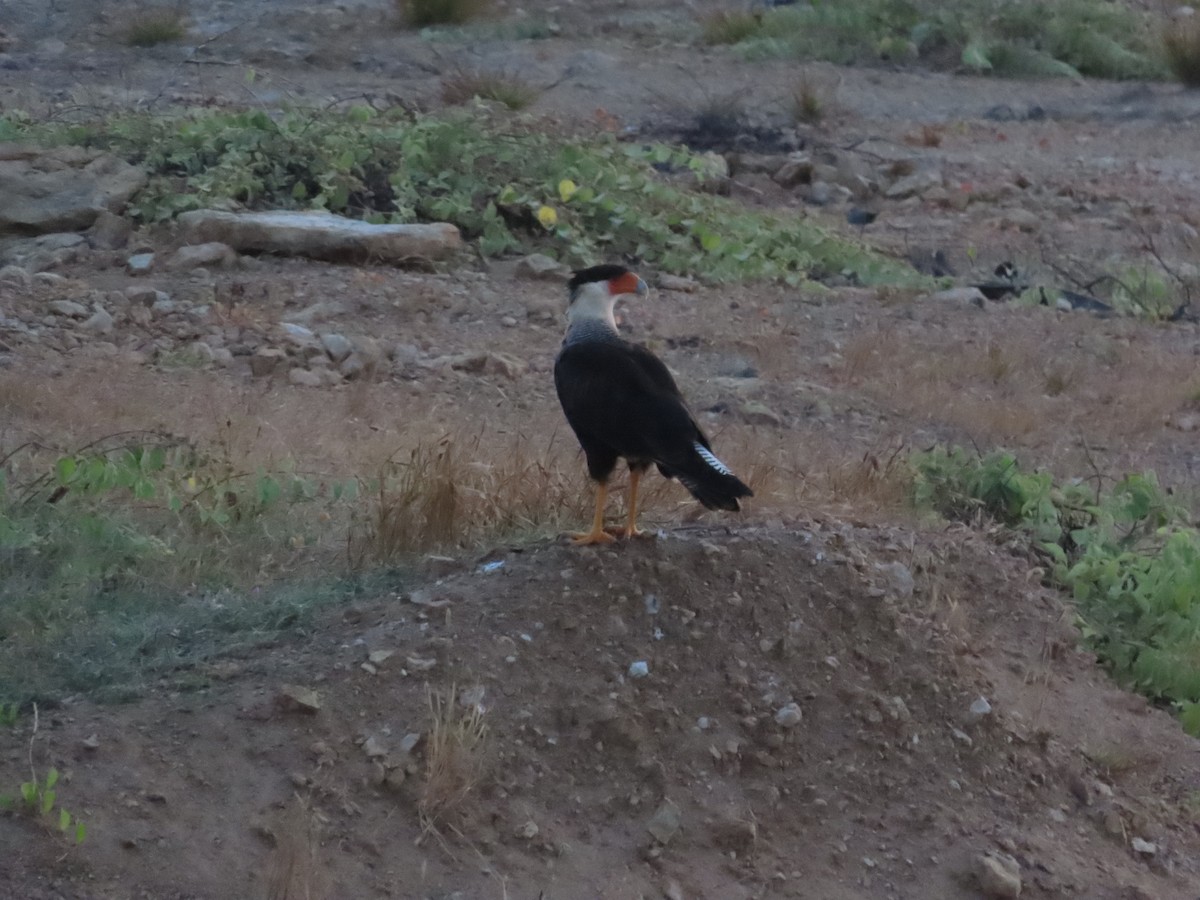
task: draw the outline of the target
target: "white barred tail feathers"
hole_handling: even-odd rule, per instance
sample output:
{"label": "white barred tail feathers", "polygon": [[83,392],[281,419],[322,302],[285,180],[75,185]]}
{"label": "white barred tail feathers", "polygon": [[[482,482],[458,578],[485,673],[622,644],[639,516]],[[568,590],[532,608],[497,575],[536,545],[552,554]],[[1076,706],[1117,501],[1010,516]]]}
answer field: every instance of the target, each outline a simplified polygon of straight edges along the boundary
{"label": "white barred tail feathers", "polygon": [[696,440],[693,445],[694,454],[685,466],[674,470],[670,474],[677,478],[699,502],[709,509],[736,511],[740,508],[739,498],[753,496],[752,490],[733,474],[730,469],[703,444]]}

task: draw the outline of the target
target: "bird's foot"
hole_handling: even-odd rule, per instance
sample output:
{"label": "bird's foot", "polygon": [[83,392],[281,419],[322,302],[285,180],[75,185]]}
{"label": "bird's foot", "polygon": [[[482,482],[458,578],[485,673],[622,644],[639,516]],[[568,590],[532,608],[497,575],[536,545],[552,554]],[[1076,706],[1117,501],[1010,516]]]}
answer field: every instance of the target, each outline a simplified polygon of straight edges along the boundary
{"label": "bird's foot", "polygon": [[602,529],[594,529],[593,531],[585,533],[570,533],[569,536],[573,545],[580,546],[588,546],[592,545],[613,543],[616,539],[613,535]]}
{"label": "bird's foot", "polygon": [[623,539],[634,538],[651,538],[655,535],[651,532],[646,531],[635,526],[610,526],[605,528],[606,533],[614,537]]}

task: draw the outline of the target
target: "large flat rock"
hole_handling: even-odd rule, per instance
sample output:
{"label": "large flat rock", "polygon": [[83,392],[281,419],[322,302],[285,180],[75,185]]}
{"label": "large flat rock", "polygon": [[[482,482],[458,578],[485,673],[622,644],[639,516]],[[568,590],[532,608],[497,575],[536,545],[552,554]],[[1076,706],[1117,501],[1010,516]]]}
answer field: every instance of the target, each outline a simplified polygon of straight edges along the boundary
{"label": "large flat rock", "polygon": [[103,210],[119,214],[133,195],[145,185],[147,177],[143,170],[116,157],[75,147],[67,147],[43,150],[18,144],[0,144],[0,234],[33,235],[83,230],[91,226]]}
{"label": "large flat rock", "polygon": [[182,214],[178,219],[186,239],[192,242],[221,242],[243,252],[265,252],[335,261],[370,261],[399,263],[415,258],[435,259],[445,257],[462,245],[458,228],[448,223],[378,225],[316,211],[276,211],[235,213],[213,210],[197,210]]}

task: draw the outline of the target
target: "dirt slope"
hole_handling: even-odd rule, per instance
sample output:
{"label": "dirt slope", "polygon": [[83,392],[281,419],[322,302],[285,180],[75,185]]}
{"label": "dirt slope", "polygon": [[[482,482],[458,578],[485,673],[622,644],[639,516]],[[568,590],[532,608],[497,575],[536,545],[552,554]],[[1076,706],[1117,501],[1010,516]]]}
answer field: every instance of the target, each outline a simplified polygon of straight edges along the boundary
{"label": "dirt slope", "polygon": [[[1186,807],[1200,785],[1200,749],[1170,718],[1110,686],[1075,644],[1063,607],[1028,576],[1029,564],[973,533],[862,529],[834,521],[771,527],[685,528],[616,549],[585,551],[554,545],[496,553],[448,574],[363,600],[310,635],[221,667],[229,682],[196,694],[159,696],[119,709],[74,704],[43,714],[35,755],[66,772],[59,802],[91,823],[93,838],[71,852],[27,822],[0,818],[0,834],[12,876],[0,895],[15,898],[225,898],[309,895],[267,892],[281,857],[313,859],[303,880],[329,897],[700,897],[941,898],[978,896],[974,872],[981,853],[1010,854],[1020,864],[1023,897],[1194,898],[1200,886],[1200,839]],[[416,805],[426,743],[417,745],[405,780],[402,738],[428,727],[428,686],[484,708],[488,774],[438,836],[422,836]],[[22,777],[27,730],[2,732],[2,782]],[[321,709],[311,715],[278,702],[285,683],[316,690]],[[794,701],[802,720],[786,728],[776,714]],[[379,650],[396,651],[370,673],[361,664]],[[971,705],[986,697],[992,711],[972,722]],[[627,675],[636,660],[648,664],[645,678]]]}

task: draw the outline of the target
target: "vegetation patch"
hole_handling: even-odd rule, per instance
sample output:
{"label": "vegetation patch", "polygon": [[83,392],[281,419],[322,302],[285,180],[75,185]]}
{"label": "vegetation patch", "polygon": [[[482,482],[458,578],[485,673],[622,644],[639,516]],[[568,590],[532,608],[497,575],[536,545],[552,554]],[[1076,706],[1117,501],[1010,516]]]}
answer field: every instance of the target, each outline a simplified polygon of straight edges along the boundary
{"label": "vegetation patch", "polygon": [[418,28],[443,25],[462,25],[486,13],[491,5],[490,0],[394,0],[403,22],[409,27]]}
{"label": "vegetation patch", "polygon": [[181,40],[186,35],[185,18],[178,9],[166,9],[144,10],[135,15],[125,27],[122,38],[127,45],[135,47],[150,47]]}
{"label": "vegetation patch", "polygon": [[1022,77],[1085,76],[1120,79],[1161,78],[1167,75],[1150,18],[1109,0],[1071,0],[1050,4],[1033,0],[966,0],[950,5],[921,0],[848,0],[844,2],[811,2],[766,10],[760,14],[704,23],[703,39],[710,43],[736,43],[749,58],[789,57],[826,60],[846,64],[870,61],[919,62],[938,68],[964,67],[980,72]]}
{"label": "vegetation patch", "polygon": [[1177,80],[1190,87],[1200,87],[1200,16],[1193,15],[1180,18],[1170,24],[1163,32],[1163,48],[1168,67]]}
{"label": "vegetation patch", "polygon": [[174,119],[139,117],[54,129],[0,119],[0,132],[24,131],[28,138],[104,147],[142,165],[151,173],[150,185],[136,198],[132,213],[144,221],[161,221],[192,208],[317,208],[379,222],[445,221],[453,223],[488,256],[539,250],[573,264],[616,258],[639,259],[667,272],[697,274],[712,282],[776,278],[794,284],[833,277],[859,283],[925,283],[908,265],[834,235],[800,217],[752,211],[711,192],[710,185],[724,177],[723,160],[667,145],[623,143],[612,137],[580,141],[541,133],[526,123],[465,111],[446,117],[414,117],[357,107],[343,112],[200,112]]}
{"label": "vegetation patch", "polygon": [[958,448],[936,450],[914,456],[916,500],[952,518],[969,521],[984,517],[1027,532],[1046,557],[1051,580],[1073,594],[1080,615],[1082,634],[1119,680],[1178,711],[1187,732],[1200,737],[1200,533],[1190,523],[1186,512],[1160,487],[1153,473],[1127,476],[1106,492],[1081,479],[1057,484],[1049,473],[1023,471],[1011,454],[999,452],[984,456]]}
{"label": "vegetation patch", "polygon": [[452,105],[462,105],[475,98],[500,103],[510,110],[519,111],[531,105],[539,95],[539,90],[521,78],[505,74],[463,70],[444,79],[442,85],[442,96],[445,103]]}

